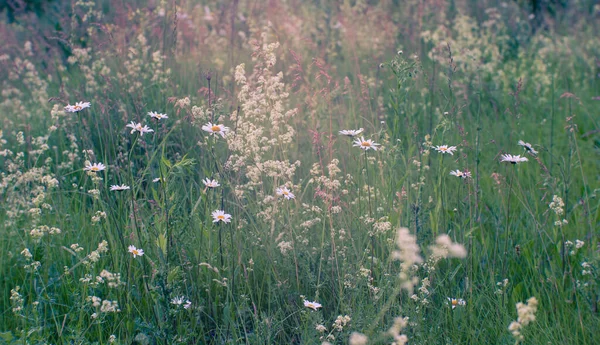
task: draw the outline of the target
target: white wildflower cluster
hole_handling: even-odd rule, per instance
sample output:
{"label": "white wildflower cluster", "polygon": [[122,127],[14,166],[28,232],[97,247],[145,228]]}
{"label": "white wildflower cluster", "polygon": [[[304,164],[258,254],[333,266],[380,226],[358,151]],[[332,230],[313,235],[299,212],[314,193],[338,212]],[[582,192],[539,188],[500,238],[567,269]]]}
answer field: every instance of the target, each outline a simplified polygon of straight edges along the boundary
{"label": "white wildflower cluster", "polygon": [[494,293],[497,295],[501,295],[505,294],[509,283],[509,280],[507,279],[503,279],[505,280],[496,283],[497,288]]}
{"label": "white wildflower cluster", "polygon": [[408,338],[405,334],[401,334],[402,330],[408,325],[408,317],[396,317],[393,324],[389,330],[388,329],[388,334],[393,337],[393,341],[390,345],[404,345],[408,343]]}
{"label": "white wildflower cluster", "polygon": [[23,310],[24,304],[24,300],[22,296],[19,292],[20,290],[20,286],[17,286],[13,289],[11,289],[10,294],[11,294],[10,299],[13,313],[17,313]]}
{"label": "white wildflower cluster", "polygon": [[356,332],[352,332],[349,339],[349,344],[352,345],[366,345],[368,342],[368,337],[365,335],[361,333]]}
{"label": "white wildflower cluster", "polygon": [[95,215],[93,216],[92,216],[91,220],[92,224],[96,224],[100,222],[102,219],[106,219],[107,217],[107,216],[106,212],[102,211],[96,211]]}
{"label": "white wildflower cluster", "polygon": [[587,275],[591,275],[593,271],[593,267],[590,263],[586,262],[582,262],[581,265],[582,269],[583,268],[581,273],[585,276]]}
{"label": "white wildflower cluster", "polygon": [[338,315],[332,326],[333,329],[339,332],[343,331],[344,327],[351,321],[351,317],[348,315]]}
{"label": "white wildflower cluster", "polygon": [[95,296],[87,296],[87,300],[96,310],[96,312],[92,314],[92,318],[94,319],[98,317],[98,310],[102,313],[117,313],[121,311],[119,308],[117,301],[103,300],[99,297]]}
{"label": "white wildflower cluster", "polygon": [[576,239],[574,244],[572,241],[568,240],[564,242],[565,249],[569,254],[569,255],[573,256],[578,253],[576,252],[580,249],[585,245],[585,242],[578,239]]}
{"label": "white wildflower cluster", "polygon": [[87,255],[85,259],[81,262],[89,266],[99,261],[100,258],[102,253],[104,253],[108,251],[108,242],[104,239],[98,246],[96,250]]}
{"label": "white wildflower cluster", "polygon": [[511,333],[516,340],[516,344],[520,343],[525,339],[521,332],[523,328],[532,322],[536,320],[535,314],[537,311],[538,301],[534,296],[528,299],[526,304],[520,302],[516,304],[517,311],[518,315],[518,319],[510,324],[508,328]]}
{"label": "white wildflower cluster", "polygon": [[46,235],[54,235],[61,234],[62,231],[59,228],[55,227],[50,227],[45,225],[41,225],[36,227],[29,232],[30,236],[35,240],[39,240]]}
{"label": "white wildflower cluster", "polygon": [[[283,79],[283,73],[273,74],[271,68],[275,62],[275,56],[274,52],[279,43],[256,45],[254,53],[255,59],[254,73],[247,77],[244,64],[237,66],[235,70],[235,80],[240,88],[238,99],[240,103],[240,111],[231,114],[231,121],[237,124],[235,133],[225,137],[232,153],[226,164],[226,168],[236,172],[241,172],[247,178],[246,182],[238,186],[238,196],[245,191],[254,190],[258,186],[262,185],[266,177],[272,178],[276,181],[292,181],[297,167],[301,164],[298,160],[292,164],[284,158],[295,135],[295,130],[290,124],[290,119],[297,113],[296,109],[286,110],[288,94]],[[259,199],[263,199],[260,190],[256,190],[259,195]],[[262,36],[266,43],[266,33]],[[274,207],[273,213],[277,212]]]}
{"label": "white wildflower cluster", "polygon": [[392,223],[388,221],[388,217],[383,217],[378,220],[374,222],[373,221],[372,230],[369,230],[369,236],[375,236],[387,233],[388,231],[392,229]]}
{"label": "white wildflower cluster", "polygon": [[416,236],[412,235],[409,229],[401,227],[397,230],[396,241],[397,249],[392,254],[392,259],[401,261],[401,271],[399,276],[401,281],[402,287],[410,293],[418,282],[418,278],[413,275],[413,266],[422,263],[423,259],[420,255],[420,249],[416,241]]}
{"label": "white wildflower cluster", "polygon": [[564,214],[564,203],[561,197],[560,196],[554,195],[553,197],[553,201],[549,204],[549,208],[553,211],[554,211],[557,216],[560,216]]}
{"label": "white wildflower cluster", "polygon": [[430,257],[438,260],[445,258],[465,258],[467,254],[466,250],[462,244],[453,243],[450,237],[446,234],[442,234],[437,237],[435,244],[429,247],[431,251]]}

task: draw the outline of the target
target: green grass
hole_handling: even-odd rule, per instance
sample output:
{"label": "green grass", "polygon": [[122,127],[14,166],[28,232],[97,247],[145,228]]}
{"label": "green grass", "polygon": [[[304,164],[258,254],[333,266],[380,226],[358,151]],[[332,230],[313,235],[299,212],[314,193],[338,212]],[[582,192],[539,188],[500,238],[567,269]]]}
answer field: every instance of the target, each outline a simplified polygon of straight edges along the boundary
{"label": "green grass", "polygon": [[[512,344],[516,341],[507,327],[518,318],[516,304],[534,296],[539,301],[535,321],[523,328],[524,344],[595,344],[599,342],[598,229],[600,224],[597,98],[600,92],[594,27],[563,27],[575,14],[595,18],[584,2],[564,10],[547,30],[534,30],[513,19],[526,20],[527,12],[513,3],[501,9],[495,32],[484,28],[484,21],[494,16],[484,8],[458,8],[478,25],[471,38],[455,17],[456,6],[446,6],[447,21],[431,8],[407,1],[405,13],[395,13],[393,4],[302,4],[297,11],[285,4],[237,8],[247,19],[232,15],[233,8],[221,7],[219,17],[202,23],[203,7],[181,6],[194,19],[175,18],[169,4],[163,17],[140,6],[127,9],[102,6],[103,17],[90,13],[100,26],[81,20],[88,7],[77,4],[62,20],[67,52],[51,44],[46,56],[36,33],[25,30],[24,20],[5,26],[11,35],[9,58],[0,62],[3,83],[0,154],[0,274],[0,344],[110,344],[158,344],[233,343],[256,344],[347,344],[352,331],[367,335],[371,344],[390,344],[393,340],[388,331],[397,317],[409,317],[403,332],[412,344]],[[396,259],[398,229],[406,227],[414,237],[424,261],[404,268]],[[435,240],[444,233],[467,250],[466,257],[433,258]],[[382,145],[382,149],[363,151],[338,130],[365,128],[361,136]],[[258,41],[266,31],[267,43],[281,42],[281,47],[256,49],[241,35],[221,35],[231,20],[236,30]],[[422,38],[416,27],[433,32],[444,25],[454,31],[449,49],[442,39]],[[364,38],[377,25],[387,28],[407,26],[404,38],[385,30],[379,40]],[[226,139],[200,129],[209,121],[231,127]],[[91,107],[76,113],[63,113],[63,106],[79,101],[91,101]],[[134,120],[155,130],[140,136],[124,126]],[[530,160],[516,165],[500,162],[501,154],[522,155]],[[233,76],[238,64],[245,63],[246,90]],[[96,173],[83,171],[87,161],[104,163],[108,169]],[[231,223],[212,222],[215,209],[232,215]],[[89,59],[67,62],[82,47],[90,47]],[[554,195],[563,199],[563,215],[549,208]],[[288,187],[296,198],[289,200],[275,194],[278,187]],[[531,143],[539,154],[531,155],[516,143],[520,140]],[[453,155],[436,152],[437,145],[457,146]],[[465,58],[465,48],[482,52],[474,62]],[[89,257],[103,240],[108,244],[96,260]],[[168,120],[151,120],[149,110],[168,114]],[[202,179],[218,179],[220,187],[207,189]],[[449,174],[458,169],[472,174],[467,180]],[[306,299],[323,305],[315,311],[303,306]],[[132,245],[145,251],[135,259],[127,248]],[[130,185],[129,191],[110,191],[110,185]],[[453,309],[447,302],[449,297],[466,301]],[[34,55],[22,46],[25,40],[32,40]],[[303,28],[303,40],[296,40],[295,25]],[[340,18],[346,31],[339,31],[333,18]],[[32,70],[20,68],[22,60],[32,62]],[[268,8],[273,25],[265,29]],[[278,62],[269,65],[271,50]]]}

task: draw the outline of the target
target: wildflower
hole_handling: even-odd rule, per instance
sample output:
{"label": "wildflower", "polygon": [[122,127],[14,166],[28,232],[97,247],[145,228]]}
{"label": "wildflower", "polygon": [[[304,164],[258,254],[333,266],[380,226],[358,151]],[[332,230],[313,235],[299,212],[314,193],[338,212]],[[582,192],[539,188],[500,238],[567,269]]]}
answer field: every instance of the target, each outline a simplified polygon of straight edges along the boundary
{"label": "wildflower", "polygon": [[231,217],[233,217],[229,214],[227,214],[222,210],[215,210],[212,214],[213,219],[213,223],[217,223],[217,222],[221,221],[225,223],[230,223],[231,221]]}
{"label": "wildflower", "polygon": [[359,130],[340,130],[339,133],[341,135],[350,136],[348,137],[353,137],[363,132],[365,130],[362,128],[357,129]]}
{"label": "wildflower", "polygon": [[111,185],[110,190],[111,191],[120,191],[129,190],[130,188],[129,186],[125,185]]}
{"label": "wildflower", "polygon": [[377,146],[380,146],[380,144],[374,142],[370,139],[365,141],[364,137],[359,138],[361,139],[356,139],[354,142],[354,147],[358,147],[366,151],[370,149],[377,150]]}
{"label": "wildflower", "polygon": [[133,121],[131,121],[131,123],[126,125],[126,127],[131,128],[133,128],[132,129],[130,133],[132,134],[137,131],[140,133],[140,136],[143,136],[144,133],[147,133],[154,132],[154,130],[149,128],[147,125],[142,126],[142,124],[140,123],[136,123]]}
{"label": "wildflower", "polygon": [[160,177],[156,177],[158,178],[154,178],[152,181],[153,183],[162,182],[162,178]]}
{"label": "wildflower", "polygon": [[368,342],[368,338],[366,335],[356,332],[352,332],[349,339],[349,344],[352,345],[366,345]]}
{"label": "wildflower", "polygon": [[327,329],[324,325],[320,324],[318,324],[315,328],[318,332],[322,333],[327,331]]}
{"label": "wildflower", "polygon": [[466,301],[462,299],[458,299],[447,297],[448,301],[452,308],[453,309],[457,308],[455,307],[461,305],[462,306],[466,305]]}
{"label": "wildflower", "polygon": [[304,300],[304,306],[308,308],[312,309],[316,311],[320,308],[323,306],[319,303],[315,301],[313,302],[306,300]]}
{"label": "wildflower", "polygon": [[74,105],[70,105],[70,104],[64,107],[64,110],[67,112],[78,112],[86,108],[90,107],[91,103],[89,102],[78,102]]}
{"label": "wildflower", "polygon": [[538,153],[533,147],[530,143],[527,143],[521,140],[519,140],[518,143],[519,146],[521,146],[527,151],[533,155],[536,156]]}
{"label": "wildflower", "polygon": [[450,174],[451,175],[459,177],[465,179],[471,178],[471,172],[467,170],[463,171],[465,172],[458,170],[454,171],[451,171]]}
{"label": "wildflower", "polygon": [[226,134],[229,130],[229,127],[227,127],[221,124],[213,124],[209,122],[209,123],[201,127],[204,131],[208,132],[211,134],[215,134],[215,133],[220,135],[224,138]]}
{"label": "wildflower", "polygon": [[434,147],[435,150],[441,153],[447,153],[451,155],[453,155],[453,152],[457,150],[456,146],[452,146],[443,145],[439,146]]}
{"label": "wildflower", "polygon": [[155,112],[148,112],[148,115],[152,118],[157,119],[155,120],[168,119],[168,116],[165,114],[163,114]]}
{"label": "wildflower", "polygon": [[505,155],[501,155],[501,159],[500,162],[508,162],[512,164],[515,164],[528,161],[529,160],[525,157],[521,157],[520,155],[516,155],[504,154]]}
{"label": "wildflower", "polygon": [[100,163],[93,163],[95,164],[87,163],[89,164],[85,166],[84,171],[98,172],[101,171],[105,170],[106,166],[104,164]]}
{"label": "wildflower", "polygon": [[281,188],[277,188],[276,190],[276,194],[280,196],[284,196],[288,200],[296,198],[295,197],[295,196],[287,187],[283,187]]}
{"label": "wildflower", "polygon": [[144,253],[143,249],[136,248],[135,246],[131,245],[128,248],[128,250],[133,256],[135,258],[138,256],[143,256],[144,254]]}
{"label": "wildflower", "polygon": [[191,301],[187,300],[186,299],[186,303],[183,305],[184,309],[189,309],[191,307],[192,303]]}
{"label": "wildflower", "polygon": [[171,304],[179,306],[183,304],[184,302],[184,296],[178,296],[180,297],[175,297],[171,300]]}
{"label": "wildflower", "polygon": [[207,178],[203,180],[202,181],[206,187],[211,188],[215,188],[220,186],[220,185],[217,180],[211,180]]}

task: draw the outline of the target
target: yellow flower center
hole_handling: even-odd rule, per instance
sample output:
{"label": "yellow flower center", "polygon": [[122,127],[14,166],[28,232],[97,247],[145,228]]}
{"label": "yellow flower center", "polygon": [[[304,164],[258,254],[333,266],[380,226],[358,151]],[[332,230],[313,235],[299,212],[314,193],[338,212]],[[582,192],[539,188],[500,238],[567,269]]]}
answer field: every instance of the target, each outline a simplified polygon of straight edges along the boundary
{"label": "yellow flower center", "polygon": [[80,110],[83,108],[81,106],[77,105],[75,105],[74,108],[76,110]]}
{"label": "yellow flower center", "polygon": [[211,127],[211,130],[214,132],[220,132],[221,130],[220,126],[215,125]]}
{"label": "yellow flower center", "polygon": [[137,250],[133,250],[132,253],[134,255],[139,255],[139,251]]}
{"label": "yellow flower center", "polygon": [[453,299],[451,303],[453,303],[451,304],[455,306],[458,305],[458,300],[454,299]]}
{"label": "yellow flower center", "polygon": [[366,147],[370,147],[371,145],[371,143],[370,143],[366,141],[364,143],[363,141],[361,145]]}
{"label": "yellow flower center", "polygon": [[218,214],[217,219],[222,220],[226,219],[225,218],[225,216],[223,215],[219,215]]}
{"label": "yellow flower center", "polygon": [[94,166],[90,168],[90,170],[95,172],[99,171],[99,168],[95,166]]}
{"label": "yellow flower center", "polygon": [[446,151],[449,150],[445,147],[440,147],[439,150],[442,151]]}

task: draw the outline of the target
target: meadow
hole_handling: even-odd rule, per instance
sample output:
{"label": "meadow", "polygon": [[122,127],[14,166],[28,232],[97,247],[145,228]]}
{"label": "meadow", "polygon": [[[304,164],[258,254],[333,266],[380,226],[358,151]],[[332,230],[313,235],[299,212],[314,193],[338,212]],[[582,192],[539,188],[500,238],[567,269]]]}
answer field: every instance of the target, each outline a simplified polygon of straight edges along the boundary
{"label": "meadow", "polygon": [[271,0],[267,1],[10,1],[0,4],[0,82],[0,313],[0,344],[541,344],[600,344],[600,311],[600,198],[600,5],[591,0],[553,1],[430,0],[332,1]]}

